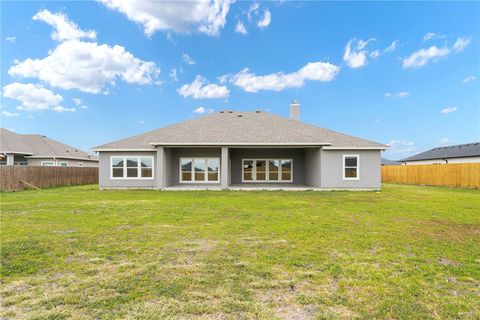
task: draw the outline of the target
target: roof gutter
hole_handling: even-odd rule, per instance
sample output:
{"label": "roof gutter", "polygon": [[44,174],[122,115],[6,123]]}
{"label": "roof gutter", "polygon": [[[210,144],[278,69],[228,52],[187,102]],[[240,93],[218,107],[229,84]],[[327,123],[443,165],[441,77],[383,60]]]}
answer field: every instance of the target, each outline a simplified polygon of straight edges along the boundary
{"label": "roof gutter", "polygon": [[325,150],[386,150],[390,148],[387,146],[369,147],[357,147],[353,146],[339,147],[333,147],[327,146],[322,148]]}
{"label": "roof gutter", "polygon": [[162,142],[153,142],[149,145],[156,146],[286,146],[284,147],[293,146],[328,146],[332,143],[174,143],[166,142],[168,143]]}

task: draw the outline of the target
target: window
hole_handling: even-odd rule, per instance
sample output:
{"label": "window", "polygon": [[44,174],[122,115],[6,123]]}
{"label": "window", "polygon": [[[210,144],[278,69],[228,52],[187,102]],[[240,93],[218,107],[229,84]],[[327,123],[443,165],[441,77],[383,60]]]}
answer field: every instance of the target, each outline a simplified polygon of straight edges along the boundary
{"label": "window", "polygon": [[63,167],[67,167],[68,166],[68,162],[59,162],[59,166]]}
{"label": "window", "polygon": [[243,159],[242,162],[243,173],[242,171],[243,182],[293,182],[293,172],[292,174],[293,163],[292,159]]}
{"label": "window", "polygon": [[83,163],[78,163],[78,165],[77,163],[78,167],[83,167]]}
{"label": "window", "polygon": [[27,164],[27,159],[22,155],[14,155],[14,165],[19,165],[26,166]]}
{"label": "window", "polygon": [[41,164],[41,166],[55,166],[55,162],[53,161],[42,161]]}
{"label": "window", "polygon": [[359,178],[359,155],[344,155],[343,158],[343,179],[346,180],[358,180]]}
{"label": "window", "polygon": [[219,176],[220,158],[180,158],[180,182],[184,183],[185,182],[195,183],[199,182],[214,183],[219,183]]}
{"label": "window", "polygon": [[[111,156],[111,179],[153,179],[153,156]],[[79,166],[83,166],[83,164],[79,163]]]}

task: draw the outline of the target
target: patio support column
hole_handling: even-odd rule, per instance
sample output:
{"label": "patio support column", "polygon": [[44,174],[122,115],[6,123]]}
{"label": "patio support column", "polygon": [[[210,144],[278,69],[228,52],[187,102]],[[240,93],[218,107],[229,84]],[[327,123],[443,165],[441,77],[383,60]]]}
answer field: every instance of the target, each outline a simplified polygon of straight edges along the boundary
{"label": "patio support column", "polygon": [[227,147],[222,147],[221,150],[221,167],[220,165],[221,172],[220,179],[221,189],[227,189],[229,185],[229,148]]}
{"label": "patio support column", "polygon": [[14,154],[6,154],[6,165],[14,165]]}
{"label": "patio support column", "polygon": [[161,190],[165,189],[165,148],[161,146],[158,146],[157,148],[156,165],[156,169],[155,173],[156,177],[156,189]]}

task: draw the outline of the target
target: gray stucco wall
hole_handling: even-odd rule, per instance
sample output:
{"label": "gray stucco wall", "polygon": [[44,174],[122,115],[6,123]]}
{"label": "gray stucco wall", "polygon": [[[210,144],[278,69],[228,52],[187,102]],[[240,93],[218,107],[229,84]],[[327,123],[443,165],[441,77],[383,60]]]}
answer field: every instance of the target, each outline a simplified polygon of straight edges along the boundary
{"label": "gray stucco wall", "polygon": [[[381,150],[321,150],[321,188],[344,188],[377,189],[381,188]],[[359,180],[343,180],[343,155],[359,155]]]}
{"label": "gray stucco wall", "polygon": [[305,184],[310,187],[319,188],[321,187],[321,148],[309,148],[305,150]]}
{"label": "gray stucco wall", "polygon": [[[102,188],[155,188],[155,179],[148,180],[138,179],[118,180],[114,180],[110,178],[110,156],[154,156],[154,161],[153,165],[156,169],[156,152],[99,152],[99,187]],[[156,170],[154,172],[154,177],[156,174]]]}
{"label": "gray stucco wall", "polygon": [[[304,149],[299,148],[297,149],[273,148],[270,149],[260,148],[242,149],[230,148],[231,178],[231,184],[242,184],[242,159],[293,159],[293,184],[305,184],[305,176]],[[279,182],[283,184],[285,182]]]}
{"label": "gray stucco wall", "polygon": [[77,167],[78,167],[78,163],[83,163],[84,168],[85,167],[98,167],[99,163],[95,161],[76,160],[56,158],[56,160],[53,160],[53,158],[27,158],[28,167],[29,166],[41,166],[43,161],[57,161],[57,166],[61,162],[67,162],[68,166]]}

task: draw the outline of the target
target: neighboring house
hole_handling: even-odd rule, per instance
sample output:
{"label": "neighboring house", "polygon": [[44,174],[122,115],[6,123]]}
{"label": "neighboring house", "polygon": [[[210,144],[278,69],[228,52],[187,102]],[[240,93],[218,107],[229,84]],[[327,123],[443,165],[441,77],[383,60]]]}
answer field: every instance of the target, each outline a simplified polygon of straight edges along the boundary
{"label": "neighboring house", "polygon": [[427,164],[438,164],[461,163],[476,163],[480,162],[480,142],[471,143],[451,146],[437,147],[432,149],[401,160],[400,161],[406,165]]}
{"label": "neighboring house", "polygon": [[99,172],[99,188],[123,188],[180,189],[239,189],[244,188],[321,189],[381,189],[380,164],[381,152],[388,146],[299,122],[299,104],[294,101],[290,107],[290,120],[264,111],[244,112],[222,111],[142,134],[99,146],[93,149],[99,152],[100,165]]}
{"label": "neighboring house", "polygon": [[399,161],[396,161],[383,158],[381,158],[381,164],[382,166],[389,165],[389,166],[396,165],[401,165],[403,164]]}
{"label": "neighboring house", "polygon": [[0,127],[0,165],[13,165],[36,166],[63,166],[86,167],[98,167],[98,158],[79,149],[48,138],[42,135],[32,134],[18,134]]}

